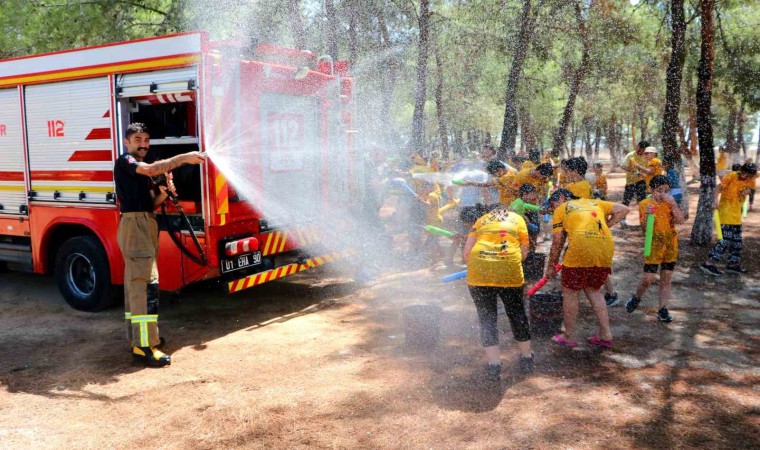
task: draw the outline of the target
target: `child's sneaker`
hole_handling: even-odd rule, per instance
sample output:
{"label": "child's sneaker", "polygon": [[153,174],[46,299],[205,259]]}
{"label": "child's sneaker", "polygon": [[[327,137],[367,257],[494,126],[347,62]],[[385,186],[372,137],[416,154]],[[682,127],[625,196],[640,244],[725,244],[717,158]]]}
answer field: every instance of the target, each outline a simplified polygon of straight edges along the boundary
{"label": "child's sneaker", "polygon": [[532,354],[530,357],[526,357],[520,356],[519,361],[519,369],[520,373],[525,374],[532,374],[534,370],[534,358]]}
{"label": "child's sneaker", "polygon": [[485,367],[485,372],[486,378],[490,381],[501,381],[501,371],[502,367],[501,364],[491,365],[493,364],[487,364]]}
{"label": "child's sneaker", "polygon": [[740,266],[736,265],[728,265],[725,270],[726,272],[735,274],[739,274],[739,275],[748,273],[749,272]]}
{"label": "child's sneaker", "polygon": [[606,304],[606,306],[610,307],[612,306],[616,306],[620,304],[620,302],[617,291],[612,293],[605,293],[604,296]]}
{"label": "child's sneaker", "polygon": [[673,319],[668,310],[667,307],[663,307],[656,314],[659,321],[664,323],[668,323],[672,322]]}
{"label": "child's sneaker", "polygon": [[634,295],[631,298],[625,305],[626,310],[629,314],[635,311],[641,301],[642,300]]}
{"label": "child's sneaker", "polygon": [[704,263],[700,265],[700,269],[705,273],[709,275],[718,276],[722,275],[723,273],[719,271],[715,265],[712,265]]}

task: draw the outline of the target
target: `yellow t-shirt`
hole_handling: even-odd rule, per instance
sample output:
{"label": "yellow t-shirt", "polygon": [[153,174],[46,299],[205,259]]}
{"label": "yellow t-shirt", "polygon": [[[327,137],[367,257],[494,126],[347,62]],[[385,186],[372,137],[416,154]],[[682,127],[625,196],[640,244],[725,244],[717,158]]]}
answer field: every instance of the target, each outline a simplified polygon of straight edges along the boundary
{"label": "yellow t-shirt", "polygon": [[727,153],[725,152],[719,152],[716,164],[716,170],[725,170],[728,168],[727,159]]}
{"label": "yellow t-shirt", "polygon": [[[634,152],[631,152],[626,156],[624,164],[628,167],[631,167],[635,164],[640,165],[646,167],[647,162],[644,156],[639,155]],[[626,172],[626,184],[632,184],[643,180],[643,177],[641,173],[637,168],[632,172]]]}
{"label": "yellow t-shirt", "polygon": [[542,192],[542,188],[547,184],[544,179],[540,179],[534,178],[531,174],[532,169],[521,169],[518,173],[514,175],[513,184],[513,188],[515,192],[519,192],[519,188],[524,184],[531,184],[536,187],[537,191]]}
{"label": "yellow t-shirt", "polygon": [[595,185],[594,187],[601,192],[602,195],[606,197],[607,193],[608,186],[607,179],[606,175],[602,174],[603,175],[597,175],[596,178]]}
{"label": "yellow t-shirt", "polygon": [[575,182],[571,182],[566,184],[565,189],[566,189],[573,193],[576,197],[589,199],[593,197],[591,185],[587,180],[583,179]]}
{"label": "yellow t-shirt", "polygon": [[652,174],[644,174],[644,178],[647,188],[647,192],[650,192],[649,182],[654,176],[662,174],[662,165],[661,160],[655,157],[651,160],[647,161],[646,165],[645,167],[649,170],[653,170]]}
{"label": "yellow t-shirt", "polygon": [[469,236],[476,238],[476,242],[469,254],[469,259],[467,267],[467,284],[473,286],[508,287],[518,287],[524,284],[522,265],[521,245],[527,246],[529,241],[526,223],[519,214],[499,208],[479,218],[473,226]]}
{"label": "yellow t-shirt", "polygon": [[517,194],[513,187],[515,173],[511,172],[501,176],[501,177],[496,180],[496,186],[498,190],[499,194],[499,203],[505,206],[509,206],[516,198]]}
{"label": "yellow t-shirt", "polygon": [[521,169],[532,169],[538,166],[538,164],[528,160],[529,161],[524,161],[522,164]]}
{"label": "yellow t-shirt", "polygon": [[439,213],[440,205],[440,195],[432,191],[427,197],[427,219],[426,221],[427,225],[430,225],[438,227],[443,225],[443,216]]}
{"label": "yellow t-shirt", "polygon": [[606,217],[611,215],[614,203],[605,201],[588,199],[581,199],[568,201],[555,209],[553,217],[553,233],[566,232],[568,244],[563,260],[563,265],[567,267],[592,267],[611,268],[614,251],[614,244],[613,237],[606,223]]}
{"label": "yellow t-shirt", "polygon": [[731,172],[724,177],[721,181],[721,190],[718,208],[720,219],[722,225],[741,225],[742,221],[741,212],[742,205],[744,198],[742,191],[746,189],[753,189],[755,186],[755,181],[756,177],[745,180],[741,180],[737,172]]}
{"label": "yellow t-shirt", "polygon": [[678,254],[678,236],[673,218],[671,206],[665,202],[654,202],[651,197],[639,202],[639,216],[642,227],[642,231],[646,234],[647,209],[650,205],[654,205],[655,209],[654,214],[655,218],[652,242],[652,248],[650,256],[645,256],[645,264],[659,264],[665,262],[673,262],[677,260]]}

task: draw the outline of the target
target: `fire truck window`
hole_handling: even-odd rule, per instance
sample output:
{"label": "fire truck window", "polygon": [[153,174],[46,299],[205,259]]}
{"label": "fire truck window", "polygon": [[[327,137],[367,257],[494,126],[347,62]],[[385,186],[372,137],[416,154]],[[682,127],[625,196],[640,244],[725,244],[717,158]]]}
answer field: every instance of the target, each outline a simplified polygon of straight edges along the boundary
{"label": "fire truck window", "polygon": [[149,105],[139,105],[138,111],[131,114],[131,122],[141,122],[146,124],[149,128],[152,139],[178,138],[189,134],[188,117],[188,107],[189,103],[167,103],[169,104]]}

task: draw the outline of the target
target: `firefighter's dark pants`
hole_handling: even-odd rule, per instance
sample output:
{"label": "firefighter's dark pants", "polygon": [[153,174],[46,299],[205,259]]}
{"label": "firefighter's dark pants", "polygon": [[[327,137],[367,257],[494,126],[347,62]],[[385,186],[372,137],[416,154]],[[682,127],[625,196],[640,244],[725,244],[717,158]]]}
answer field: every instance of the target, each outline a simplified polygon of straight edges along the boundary
{"label": "firefighter's dark pants", "polygon": [[158,283],[158,273],[156,259],[158,248],[158,227],[154,214],[145,212],[122,213],[118,231],[118,242],[125,261],[125,277],[124,281],[125,299],[125,319],[127,323],[128,338],[134,346],[146,347],[159,345],[158,323],[159,296]]}

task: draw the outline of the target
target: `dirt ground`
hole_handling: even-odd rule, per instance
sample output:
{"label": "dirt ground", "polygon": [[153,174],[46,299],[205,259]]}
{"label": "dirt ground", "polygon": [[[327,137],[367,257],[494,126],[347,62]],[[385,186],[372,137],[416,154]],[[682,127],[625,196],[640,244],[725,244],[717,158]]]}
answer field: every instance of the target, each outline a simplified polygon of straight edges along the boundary
{"label": "dirt ground", "polygon": [[[119,308],[91,315],[70,309],[59,295],[51,277],[0,272],[0,448],[486,448],[760,448],[760,211],[751,213],[744,234],[746,275],[708,279],[696,268],[709,250],[688,246],[688,227],[681,227],[681,260],[674,279],[673,324],[659,324],[654,317],[656,301],[651,290],[637,312],[628,315],[621,306],[610,308],[616,347],[608,351],[555,348],[544,338],[535,338],[536,368],[534,376],[519,376],[515,369],[516,352],[507,321],[500,317],[504,370],[502,383],[487,382],[483,376],[476,313],[463,282],[441,284],[440,277],[455,270],[443,267],[386,273],[363,285],[330,270],[308,272],[291,282],[276,282],[229,297],[209,288],[189,288],[180,302],[162,304],[161,329],[174,360],[170,367],[155,370],[132,364],[124,338],[123,315]],[[402,309],[410,304],[433,304],[443,308],[440,345],[428,351],[416,351],[405,346]],[[618,230],[614,278],[617,290],[627,299],[640,277],[642,237],[639,230]],[[586,337],[596,332],[590,306],[582,305],[580,335]],[[622,174],[611,174],[612,191],[622,191]]]}

